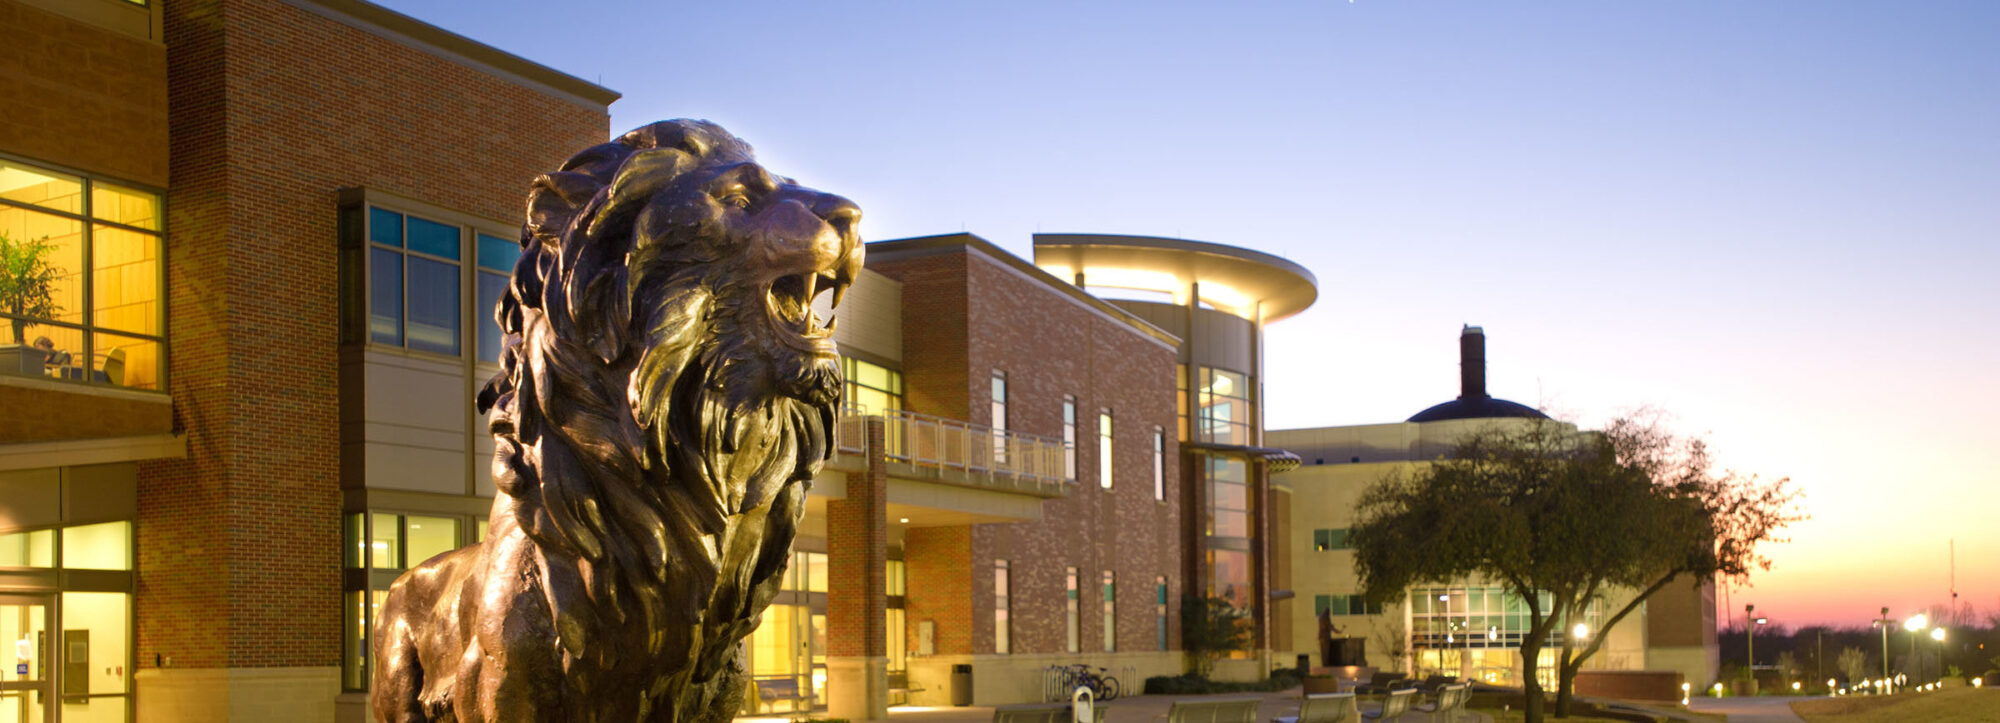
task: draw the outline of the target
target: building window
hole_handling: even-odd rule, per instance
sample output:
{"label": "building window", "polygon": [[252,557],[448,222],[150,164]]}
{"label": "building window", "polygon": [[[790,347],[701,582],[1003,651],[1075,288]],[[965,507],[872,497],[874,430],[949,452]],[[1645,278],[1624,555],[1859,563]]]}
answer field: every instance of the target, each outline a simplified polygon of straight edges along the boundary
{"label": "building window", "polygon": [[1168,590],[1165,576],[1156,576],[1155,587],[1156,648],[1163,651],[1168,649],[1169,644],[1168,631]]}
{"label": "building window", "polygon": [[1338,616],[1379,615],[1383,613],[1383,606],[1379,603],[1367,604],[1363,595],[1315,595],[1315,615],[1328,614]]}
{"label": "building window", "polygon": [[1100,484],[1102,488],[1109,489],[1113,487],[1113,420],[1111,410],[1105,409],[1100,412],[1099,434],[1100,432],[1099,468]]}
{"label": "building window", "polygon": [[1102,573],[1103,619],[1103,651],[1116,652],[1115,603],[1116,596],[1115,573],[1107,570]]}
{"label": "building window", "polygon": [[367,216],[370,296],[369,311],[370,341],[447,355],[460,354],[460,283],[461,229],[457,226],[370,205]]}
{"label": "building window", "polygon": [[1080,584],[1078,567],[1067,567],[1066,573],[1065,611],[1066,619],[1066,650],[1071,653],[1080,652]]}
{"label": "building window", "polygon": [[475,248],[477,265],[474,313],[478,336],[478,361],[498,363],[504,334],[495,317],[497,305],[510,280],[513,269],[521,253],[521,246],[513,240],[475,231]]}
{"label": "building window", "polygon": [[1200,367],[1197,430],[1199,441],[1222,444],[1250,444],[1251,411],[1247,378],[1244,374],[1207,367]]}
{"label": "building window", "polygon": [[1344,550],[1353,548],[1348,542],[1348,529],[1315,529],[1313,533],[1314,549],[1318,551]]}
{"label": "building window", "polygon": [[1007,439],[1003,433],[1008,429],[1007,402],[1007,381],[1005,371],[993,370],[990,385],[991,393],[991,427],[994,431],[993,440],[993,460],[995,464],[1004,464],[1007,458],[1006,449]]}
{"label": "building window", "polygon": [[[1531,617],[1524,599],[1501,586],[1473,586],[1469,587],[1416,587],[1409,590],[1411,642],[1414,648],[1516,648],[1531,629]],[[1593,598],[1587,606],[1582,621],[1591,630],[1600,630],[1601,600]],[[1558,645],[1574,626],[1568,619],[1551,629],[1547,645]],[[1552,609],[1553,601],[1549,593],[1540,591],[1538,605],[1545,614]],[[1329,596],[1338,616],[1339,596]],[[1370,607],[1370,614],[1379,614],[1380,607]]]}
{"label": "building window", "polygon": [[163,214],[160,194],[91,178],[0,159],[0,318],[5,336],[0,338],[0,374],[49,378],[164,391]]}
{"label": "building window", "polygon": [[[8,667],[0,672],[7,682],[56,678],[62,665],[61,710],[65,720],[127,720],[131,696],[132,642],[131,589],[134,583],[132,521],[118,521],[0,533],[0,567],[21,575],[9,581],[28,584],[33,597],[9,599],[0,594],[0,645],[6,645]],[[9,690],[0,696],[0,721],[40,720],[42,698]],[[11,499],[0,499],[0,512],[10,512],[6,508]],[[9,715],[19,710],[27,716]]]}
{"label": "building window", "polygon": [[353,691],[368,688],[370,657],[370,633],[391,585],[404,571],[440,554],[454,550],[464,544],[460,531],[466,527],[460,517],[409,515],[388,512],[348,513],[345,523],[345,567],[359,572],[360,589],[350,588],[344,594],[345,654],[343,658],[343,686]]}
{"label": "building window", "polygon": [[1178,364],[1176,370],[1177,440],[1185,442],[1189,439],[1189,367],[1185,364]]}
{"label": "building window", "polygon": [[1204,458],[1208,487],[1208,522],[1206,533],[1212,537],[1235,538],[1249,538],[1248,467],[1242,459],[1209,455]]}
{"label": "building window", "polygon": [[994,653],[999,654],[1007,654],[1011,652],[1010,646],[1009,573],[1009,565],[1007,560],[995,560],[994,569],[995,611],[994,624]]}
{"label": "building window", "polygon": [[1062,436],[1064,447],[1064,479],[1074,480],[1076,476],[1077,436],[1077,401],[1074,396],[1066,395],[1063,400],[1062,412],[1063,416]]}
{"label": "building window", "polygon": [[1164,430],[1156,425],[1153,430],[1152,448],[1152,472],[1155,501],[1164,501],[1165,497],[1164,452]]}
{"label": "building window", "polygon": [[843,357],[844,405],[848,411],[866,416],[880,416],[904,409],[904,388],[902,375],[898,371],[851,357]]}

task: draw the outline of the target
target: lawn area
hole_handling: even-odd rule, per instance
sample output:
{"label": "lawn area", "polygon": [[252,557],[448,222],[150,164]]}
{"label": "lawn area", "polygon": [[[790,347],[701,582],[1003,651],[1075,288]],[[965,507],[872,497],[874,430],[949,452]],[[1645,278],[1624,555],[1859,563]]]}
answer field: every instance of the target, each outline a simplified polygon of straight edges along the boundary
{"label": "lawn area", "polygon": [[1909,721],[1920,721],[1942,723],[2000,723],[2000,690],[1960,687],[1929,693],[1920,693],[1878,697],[1847,697],[1793,703],[1793,711],[1810,723],[1899,723]]}

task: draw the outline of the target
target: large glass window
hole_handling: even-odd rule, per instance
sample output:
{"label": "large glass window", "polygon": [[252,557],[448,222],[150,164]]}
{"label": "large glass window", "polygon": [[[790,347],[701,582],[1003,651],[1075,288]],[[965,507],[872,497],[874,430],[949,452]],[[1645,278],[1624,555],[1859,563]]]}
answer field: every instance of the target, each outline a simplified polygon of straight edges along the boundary
{"label": "large glass window", "polygon": [[369,637],[374,621],[393,581],[406,570],[442,553],[456,549],[467,542],[463,533],[467,526],[465,519],[455,516],[403,514],[391,512],[349,513],[342,524],[346,538],[344,564],[359,574],[348,577],[364,587],[347,589],[343,596],[344,653],[342,667],[343,687],[356,690],[368,688]]}
{"label": "large glass window", "polygon": [[160,194],[16,162],[0,160],[0,322],[0,374],[42,377],[154,390],[164,389],[163,222]]}
{"label": "large glass window", "polygon": [[1217,456],[1204,457],[1208,488],[1209,523],[1206,532],[1210,537],[1249,538],[1248,466],[1242,459]]}
{"label": "large glass window", "polygon": [[371,205],[367,215],[368,252],[370,259],[370,297],[369,320],[370,338],[373,342],[450,355],[459,355],[460,333],[460,289],[461,227]]}
{"label": "large glass window", "polygon": [[[1525,600],[1502,586],[1469,586],[1465,587],[1416,587],[1410,589],[1412,644],[1418,648],[1464,647],[1481,648],[1517,647],[1530,630],[1532,620]],[[1600,600],[1593,599],[1587,607],[1582,620],[1588,630],[1600,629]],[[1566,619],[1551,630],[1548,645],[1559,645],[1573,628],[1572,621]],[[1549,592],[1539,592],[1538,607],[1547,615],[1554,605]]]}
{"label": "large glass window", "polygon": [[521,248],[516,241],[475,231],[477,263],[474,315],[478,334],[478,360],[486,362],[498,362],[504,334],[495,317],[495,310],[509,282],[513,268],[520,257]]}
{"label": "large glass window", "polygon": [[1352,545],[1348,543],[1348,529],[1315,529],[1313,533],[1314,537],[1314,550],[1319,551],[1326,551],[1352,549]]}
{"label": "large glass window", "polygon": [[904,391],[902,375],[898,371],[851,357],[842,357],[845,394],[845,406],[853,412],[863,415],[881,415],[890,411],[898,411],[904,408]]}
{"label": "large glass window", "polygon": [[1200,441],[1222,444],[1251,444],[1250,431],[1251,413],[1247,377],[1239,373],[1207,367],[1200,367],[1198,431]]}
{"label": "large glass window", "polygon": [[1249,554],[1244,551],[1221,549],[1209,549],[1207,555],[1210,571],[1209,596],[1227,599],[1238,609],[1247,610],[1251,607],[1250,562]]}
{"label": "large glass window", "polygon": [[1155,501],[1164,501],[1165,497],[1164,450],[1164,432],[1161,428],[1156,426],[1153,430],[1152,449],[1152,472]]}

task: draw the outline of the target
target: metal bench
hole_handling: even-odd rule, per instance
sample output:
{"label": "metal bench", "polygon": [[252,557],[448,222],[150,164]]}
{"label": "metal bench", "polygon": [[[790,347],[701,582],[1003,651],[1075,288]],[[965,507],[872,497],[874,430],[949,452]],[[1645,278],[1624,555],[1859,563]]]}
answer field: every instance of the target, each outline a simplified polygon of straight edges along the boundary
{"label": "metal bench", "polygon": [[907,671],[887,671],[886,688],[892,697],[900,695],[906,705],[908,698],[908,694],[915,692],[923,692],[927,689],[920,687],[912,687]]}
{"label": "metal bench", "polygon": [[1351,723],[1359,720],[1359,713],[1354,693],[1323,693],[1306,695],[1302,698],[1300,709],[1295,715],[1281,716],[1272,719],[1272,723]]}
{"label": "metal bench", "polygon": [[1411,707],[1416,710],[1431,714],[1431,720],[1437,723],[1453,723],[1464,718],[1464,711],[1470,697],[1470,682],[1444,686],[1438,689],[1435,701],[1428,706],[1419,704]]}
{"label": "metal bench", "polygon": [[1401,689],[1388,692],[1377,711],[1362,712],[1361,717],[1366,720],[1397,721],[1408,711],[1417,694],[1416,689]]}
{"label": "metal bench", "polygon": [[[993,723],[1071,723],[1073,715],[1071,703],[1045,703],[1002,706],[995,707]],[[1107,706],[1099,704],[1093,706],[1094,723],[1105,723]]]}
{"label": "metal bench", "polygon": [[1257,707],[1264,699],[1257,697],[1239,697],[1184,700],[1173,702],[1168,714],[1168,723],[1255,723],[1257,718]]}
{"label": "metal bench", "polygon": [[788,676],[776,676],[764,678],[756,678],[752,680],[759,700],[767,711],[779,702],[804,703],[803,710],[810,710],[814,697],[803,689],[799,678]]}

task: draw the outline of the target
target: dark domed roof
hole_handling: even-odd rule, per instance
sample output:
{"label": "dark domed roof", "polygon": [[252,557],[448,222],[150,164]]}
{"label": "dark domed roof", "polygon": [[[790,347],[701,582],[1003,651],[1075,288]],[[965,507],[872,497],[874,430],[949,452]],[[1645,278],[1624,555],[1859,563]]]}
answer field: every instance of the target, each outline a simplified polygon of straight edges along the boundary
{"label": "dark domed roof", "polygon": [[1461,395],[1457,399],[1430,407],[1409,418],[1407,422],[1428,422],[1465,419],[1500,418],[1529,418],[1548,419],[1546,415],[1536,409],[1514,402],[1491,397],[1486,391],[1485,338],[1481,327],[1467,325],[1463,328],[1460,340],[1461,362]]}
{"label": "dark domed roof", "polygon": [[1548,418],[1545,414],[1533,408],[1511,401],[1489,397],[1470,399],[1458,399],[1435,405],[1409,418],[1408,422],[1428,422],[1463,419],[1498,418]]}

